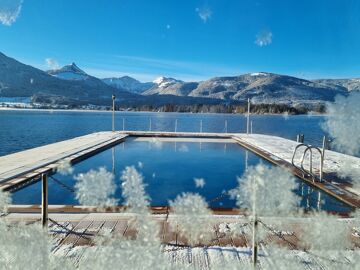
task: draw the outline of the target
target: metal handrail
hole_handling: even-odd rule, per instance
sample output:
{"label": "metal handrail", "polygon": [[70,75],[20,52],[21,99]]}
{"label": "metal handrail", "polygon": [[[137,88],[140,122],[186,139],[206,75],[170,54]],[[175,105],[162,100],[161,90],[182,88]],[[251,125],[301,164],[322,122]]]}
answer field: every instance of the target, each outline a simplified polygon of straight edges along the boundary
{"label": "metal handrail", "polygon": [[[313,172],[313,162],[312,164],[313,158],[313,153],[312,149],[314,149],[318,151],[320,155],[320,172],[319,177],[320,183],[323,179],[323,170],[324,158],[325,150],[324,146],[322,151],[320,148],[303,143],[301,143],[295,147],[292,158],[292,165],[296,167],[301,170],[304,174],[309,174],[315,182],[316,176]],[[301,163],[300,167],[296,165],[294,161],[296,154],[297,150],[302,147],[306,147],[304,151],[301,159]],[[310,167],[308,172],[304,167],[304,162],[306,155],[306,154],[309,150],[310,152],[309,161],[309,165]]]}
{"label": "metal handrail", "polygon": [[296,154],[297,150],[301,147],[308,147],[308,145],[306,144],[302,143],[298,145],[297,145],[295,149],[294,148],[294,152],[292,158],[292,165],[302,171],[304,178],[306,174],[307,176],[308,172],[306,170],[301,167],[297,166],[294,161]]}
{"label": "metal handrail", "polygon": [[314,182],[316,178],[316,176],[313,172],[313,163],[312,165],[313,159],[313,153],[312,149],[314,149],[318,151],[320,155],[320,170],[319,179],[321,183],[323,176],[323,168],[324,152],[319,148],[314,146],[308,145],[303,154],[301,161],[301,167],[305,172],[306,170],[304,167],[304,163],[303,165],[306,155],[307,151],[310,151],[309,162],[309,167],[310,165],[309,171],[310,169],[309,174],[312,176],[313,180]]}

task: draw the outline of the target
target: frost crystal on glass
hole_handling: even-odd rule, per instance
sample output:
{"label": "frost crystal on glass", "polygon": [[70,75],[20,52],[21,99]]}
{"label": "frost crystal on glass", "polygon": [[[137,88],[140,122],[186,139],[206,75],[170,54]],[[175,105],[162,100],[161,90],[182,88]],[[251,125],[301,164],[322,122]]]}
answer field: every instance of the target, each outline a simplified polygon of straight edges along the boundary
{"label": "frost crystal on glass", "polygon": [[280,167],[268,167],[262,164],[260,164],[255,167],[250,167],[241,178],[238,178],[238,187],[230,192],[231,197],[236,200],[236,204],[241,208],[247,208],[253,215],[257,214],[259,216],[271,216],[288,215],[297,211],[297,207],[299,203],[300,198],[293,192],[297,187],[294,177]]}
{"label": "frost crystal on glass", "polygon": [[202,240],[208,239],[213,231],[213,226],[212,213],[209,209],[207,204],[203,197],[197,194],[189,193],[184,193],[177,196],[175,200],[169,202],[172,209],[173,214],[175,215],[173,219],[170,220],[172,227],[177,225],[173,223],[177,223],[181,235],[185,236],[192,244]]}
{"label": "frost crystal on glass", "polygon": [[63,175],[68,175],[73,173],[74,169],[72,166],[70,161],[68,160],[64,160],[60,162],[56,169],[57,172]]}
{"label": "frost crystal on glass", "polygon": [[76,197],[80,204],[90,206],[105,207],[109,207],[117,205],[117,200],[113,197],[116,190],[116,186],[114,182],[114,175],[106,170],[106,169],[102,167],[97,170],[91,170],[84,174],[82,173],[74,177],[78,181],[75,185]]}
{"label": "frost crystal on glass", "polygon": [[126,206],[130,207],[131,211],[138,213],[142,213],[147,212],[148,208],[150,204],[150,200],[145,190],[145,185],[143,182],[143,178],[142,174],[138,172],[134,166],[129,166],[124,169],[121,176],[122,184],[122,195],[125,201]]}
{"label": "frost crystal on glass", "polygon": [[10,193],[6,192],[4,192],[0,190],[0,217],[2,213],[6,213],[8,208],[8,204],[9,206],[11,203],[11,198]]}
{"label": "frost crystal on glass", "polygon": [[334,139],[332,143],[337,149],[343,152],[353,155],[360,153],[360,93],[355,91],[350,93],[348,97],[337,96],[334,103],[329,103],[327,106],[327,110],[328,116],[323,126],[323,127],[330,135]]}
{"label": "frost crystal on glass", "polygon": [[306,222],[303,228],[303,233],[301,234],[301,238],[305,246],[307,246],[312,250],[324,252],[324,251],[343,250],[349,247],[350,243],[349,239],[350,233],[350,229],[346,223],[335,216],[332,216],[324,212],[320,212],[316,213],[313,213],[311,217],[306,218]]}
{"label": "frost crystal on glass", "polygon": [[203,188],[205,185],[205,180],[202,178],[194,178],[194,180],[196,188]]}

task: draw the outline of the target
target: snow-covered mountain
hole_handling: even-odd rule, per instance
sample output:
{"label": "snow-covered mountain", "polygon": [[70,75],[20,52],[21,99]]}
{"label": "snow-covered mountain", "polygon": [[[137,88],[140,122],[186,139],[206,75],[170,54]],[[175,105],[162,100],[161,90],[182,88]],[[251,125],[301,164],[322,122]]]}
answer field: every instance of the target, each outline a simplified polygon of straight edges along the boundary
{"label": "snow-covered mountain", "polygon": [[354,78],[350,79],[323,79],[315,80],[313,81],[324,85],[330,87],[335,88],[344,89],[344,88],[349,91],[360,91],[360,78]]}
{"label": "snow-covered mountain", "polygon": [[[0,97],[41,97],[42,101],[56,104],[60,103],[65,104],[108,104],[112,94],[116,95],[119,101],[130,106],[136,106],[148,104],[200,104],[239,103],[249,98],[255,103],[285,103],[290,105],[328,101],[332,101],[337,94],[348,95],[349,91],[360,91],[360,79],[328,79],[311,81],[289,76],[263,72],[259,72],[227,77],[217,77],[199,82],[186,82],[173,78],[163,77],[157,78],[154,82],[142,83],[130,77],[112,78],[102,80],[87,74],[75,64],[68,65],[60,69],[46,72],[17,61],[0,53]],[[143,95],[134,94],[135,91]]]}
{"label": "snow-covered mountain", "polygon": [[82,70],[74,63],[67,65],[59,69],[51,70],[47,71],[47,73],[61,79],[70,80],[85,80],[89,78],[89,75],[87,74]]}
{"label": "snow-covered mountain", "polygon": [[159,77],[152,82],[154,83],[153,87],[143,93],[145,95],[151,95],[158,94],[165,95],[186,96],[198,85],[198,83],[188,82],[186,82],[172,78],[163,77]]}
{"label": "snow-covered mountain", "polygon": [[305,103],[316,101],[332,101],[337,94],[347,95],[347,90],[343,87],[337,87],[323,84],[315,81],[311,81],[289,76],[263,72],[252,73],[229,77],[217,77],[201,82],[185,82],[169,78],[163,78],[153,87],[143,93],[146,94],[186,96],[214,98],[218,99],[227,100],[243,101],[249,98],[255,103],[284,103],[288,104]]}
{"label": "snow-covered mountain", "polygon": [[[1,53],[0,54],[0,97],[28,97],[35,98],[40,96],[45,99],[48,103],[55,103],[62,102],[68,104],[72,104],[76,103],[85,104],[109,103],[111,99],[112,94],[116,94],[119,99],[136,99],[138,96],[123,90],[116,89],[104,83],[100,80],[87,74],[88,78],[83,80],[76,79],[72,80],[56,76],[55,74],[61,74],[62,72],[56,71],[52,71],[55,75],[51,75],[46,72],[20,62]],[[74,72],[80,74],[81,70],[74,65],[71,65],[66,68],[62,69],[67,74]]]}
{"label": "snow-covered mountain", "polygon": [[147,82],[143,83],[131,77],[127,76],[122,76],[124,77],[114,78],[106,78],[102,79],[102,81],[109,85],[119,89],[123,89],[128,91],[131,92],[137,93],[141,93],[149,89],[155,85],[151,82]]}

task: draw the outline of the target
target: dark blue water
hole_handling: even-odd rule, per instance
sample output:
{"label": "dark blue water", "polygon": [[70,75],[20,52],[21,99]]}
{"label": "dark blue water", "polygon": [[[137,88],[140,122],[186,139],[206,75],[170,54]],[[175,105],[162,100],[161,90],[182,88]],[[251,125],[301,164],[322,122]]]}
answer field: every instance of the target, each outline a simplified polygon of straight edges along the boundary
{"label": "dark blue water", "polygon": [[[105,112],[43,111],[0,111],[0,156],[35,147],[87,134],[98,131],[111,130],[111,112]],[[217,114],[194,114],[172,113],[150,113],[118,112],[116,115],[116,128],[121,130],[123,127],[123,118],[126,130],[149,130],[151,121],[152,130],[163,131],[174,131],[175,127],[175,122],[177,119],[177,131],[191,131],[196,132],[200,130],[200,122],[202,120],[203,132],[225,132],[225,121],[227,121],[228,132],[245,132],[246,128],[246,119],[244,115]],[[253,132],[258,133],[276,135],[295,140],[297,134],[301,133],[305,134],[305,141],[314,145],[320,145],[324,133],[321,128],[321,124],[324,120],[324,116],[309,116],[305,115],[285,117],[281,115],[252,115],[251,119],[253,123]]]}
{"label": "dark blue water", "polygon": [[[261,162],[271,167],[268,162],[251,153],[234,143],[184,142],[165,142],[155,144],[148,141],[140,141],[130,138],[124,143],[118,145],[113,148],[100,153],[75,165],[74,175],[64,176],[56,173],[53,177],[72,189],[75,183],[74,176],[80,173],[85,173],[94,168],[104,167],[109,171],[115,172],[115,180],[117,184],[116,197],[122,202],[120,184],[121,171],[127,166],[135,166],[144,176],[144,181],[147,185],[146,190],[150,196],[152,205],[157,206],[168,205],[168,201],[173,199],[183,192],[196,192],[205,197],[211,207],[235,207],[235,202],[227,196],[221,196],[224,192],[237,187],[237,177],[242,176],[247,166],[253,166]],[[301,206],[306,209],[321,209],[341,212],[351,210],[341,203],[322,192],[311,188],[299,180],[299,188],[295,192],[302,197]],[[49,204],[78,204],[73,193],[49,178]],[[13,194],[13,201],[17,204],[39,204],[41,196],[41,186],[39,181]],[[194,182],[194,178],[205,178],[205,184],[204,188],[197,188]]]}

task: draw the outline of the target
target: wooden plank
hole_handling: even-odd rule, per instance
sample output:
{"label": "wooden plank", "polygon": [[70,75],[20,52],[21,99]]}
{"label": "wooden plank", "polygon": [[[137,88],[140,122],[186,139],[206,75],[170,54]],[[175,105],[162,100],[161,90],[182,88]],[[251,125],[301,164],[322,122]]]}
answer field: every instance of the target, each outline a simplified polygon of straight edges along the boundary
{"label": "wooden plank", "polygon": [[128,135],[111,132],[99,132],[56,143],[35,148],[12,154],[6,156],[0,157],[0,162],[2,165],[0,169],[0,189],[4,189],[8,190],[13,186],[23,182],[37,177],[42,173],[50,171],[56,166],[54,164],[66,158],[71,162],[75,162],[104,149],[124,139]]}

